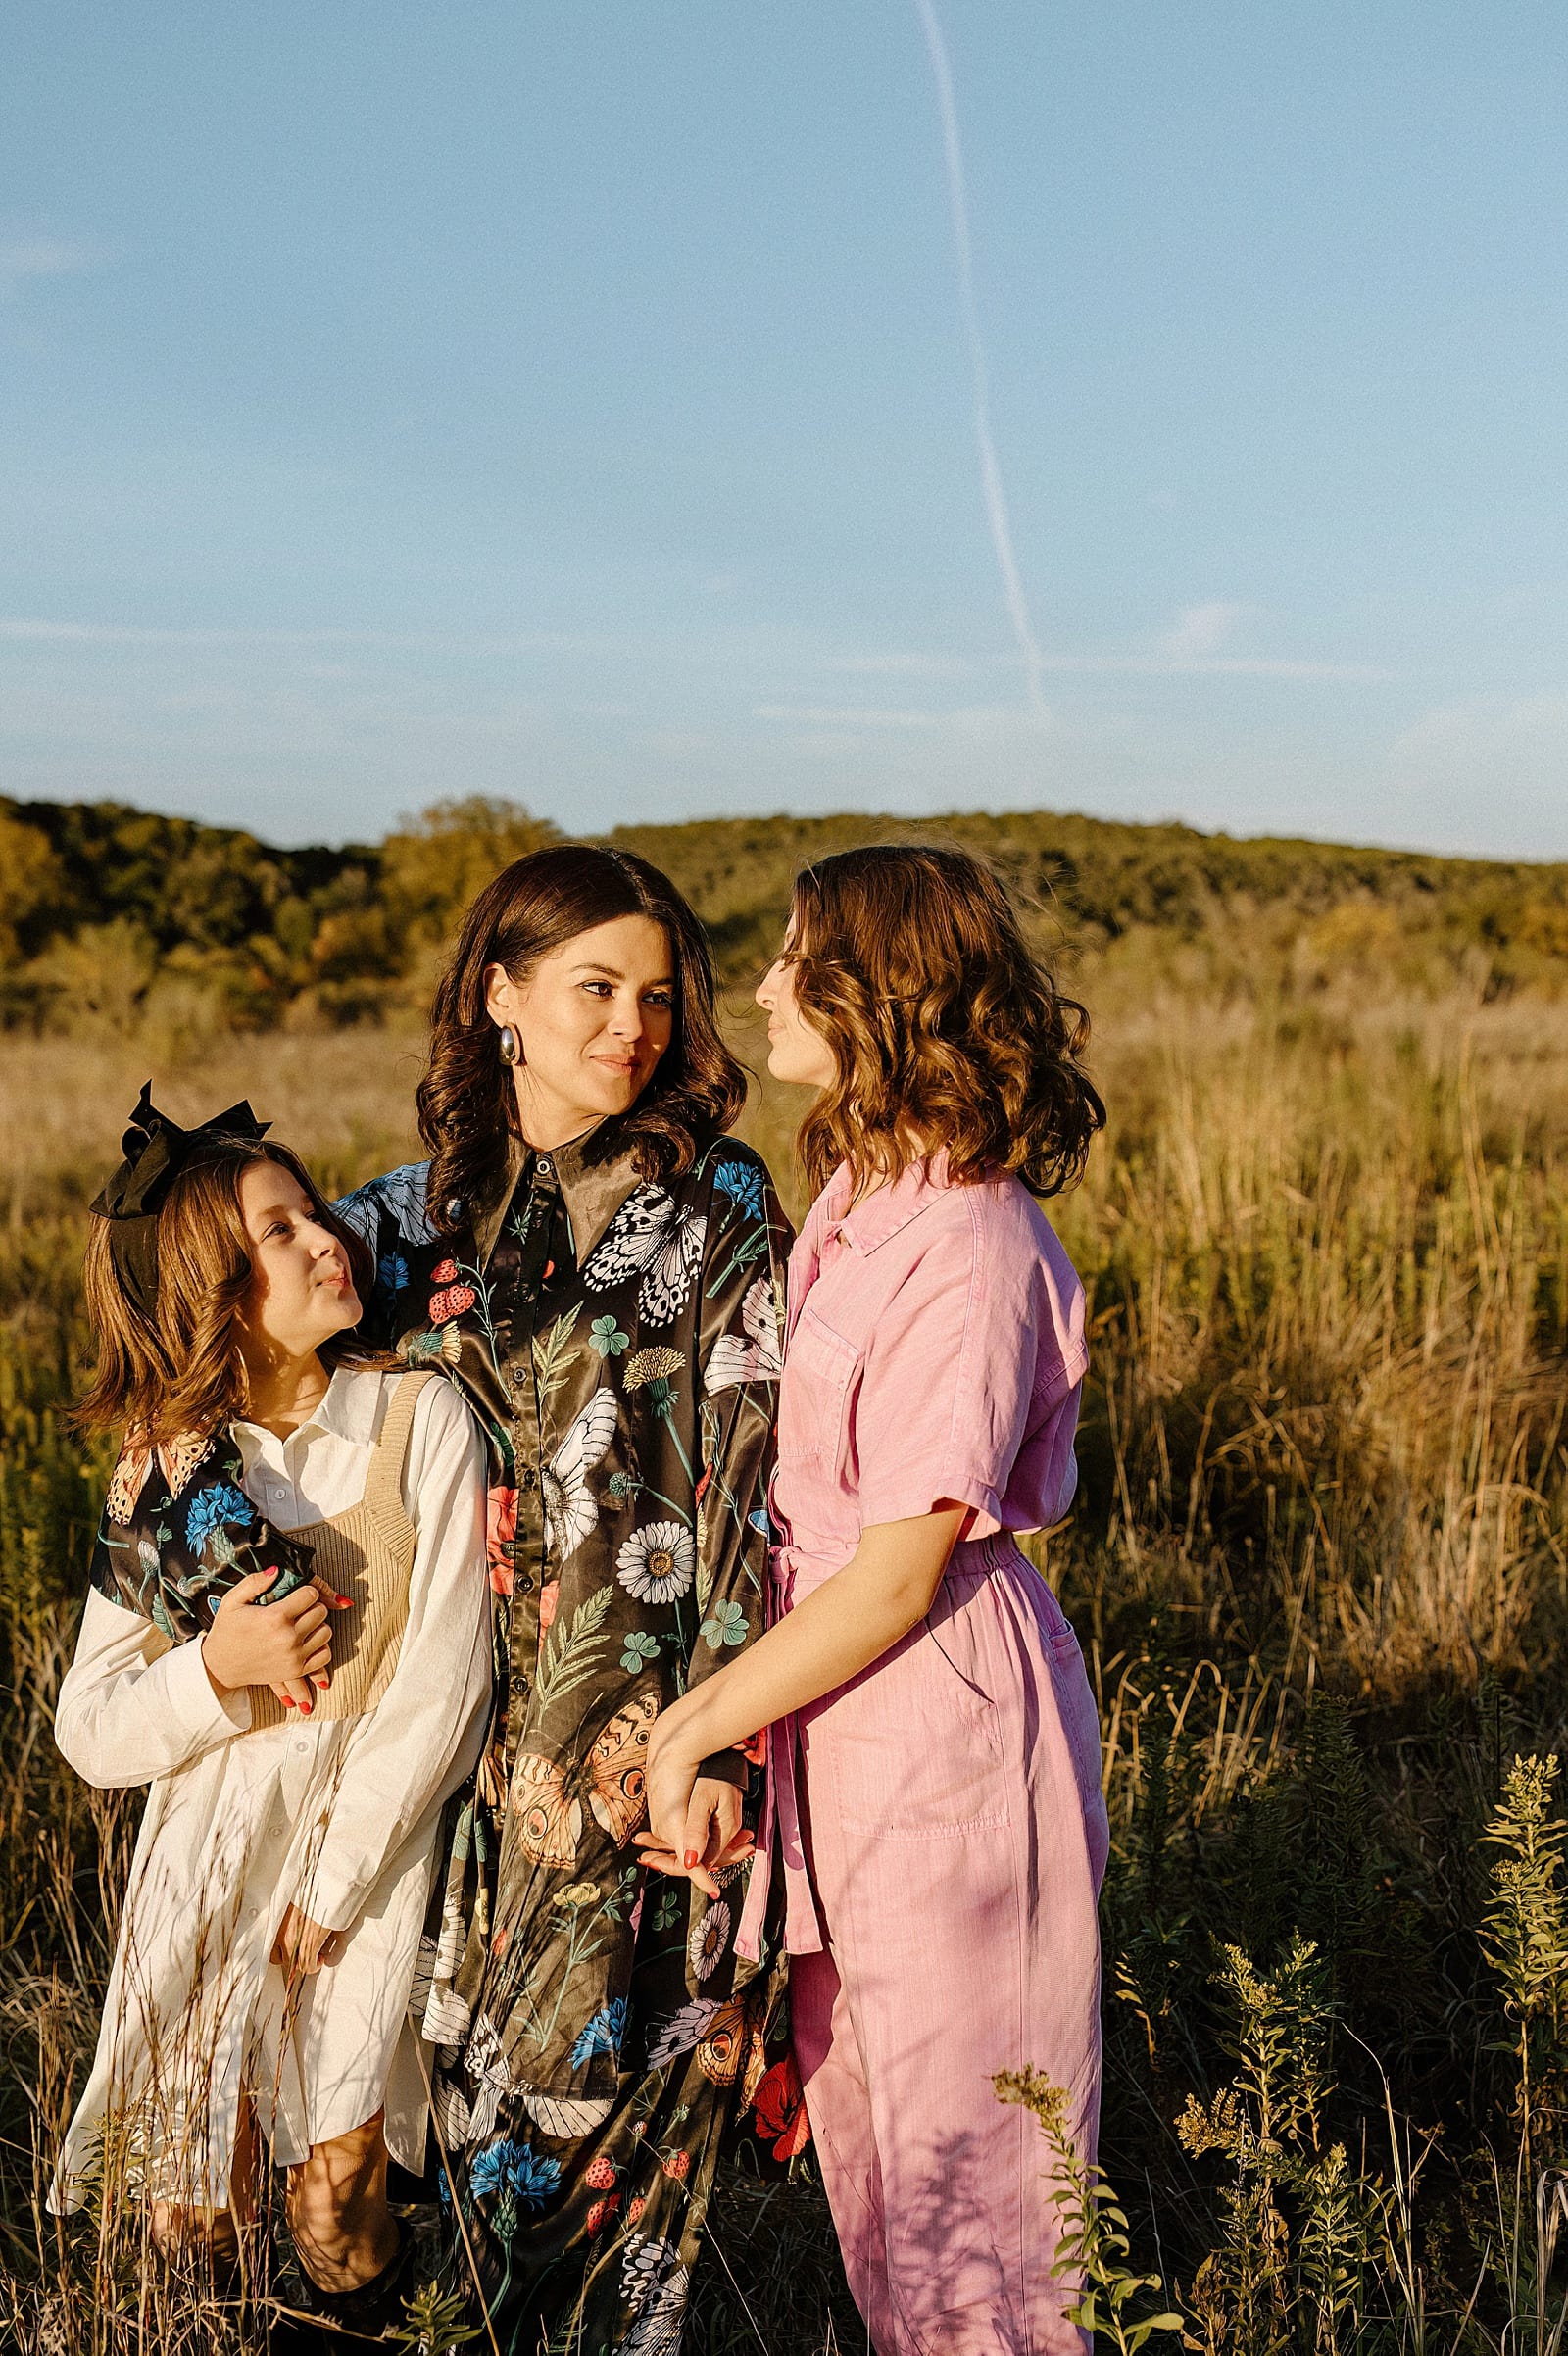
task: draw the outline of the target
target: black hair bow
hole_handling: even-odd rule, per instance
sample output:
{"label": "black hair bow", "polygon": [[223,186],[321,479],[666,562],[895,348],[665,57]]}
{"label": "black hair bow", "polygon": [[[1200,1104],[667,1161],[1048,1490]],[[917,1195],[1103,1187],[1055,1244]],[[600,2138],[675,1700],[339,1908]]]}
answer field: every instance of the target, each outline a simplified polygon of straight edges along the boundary
{"label": "black hair bow", "polygon": [[89,1206],[92,1213],[110,1223],[110,1247],[115,1269],[131,1300],[149,1320],[155,1312],[158,1284],[158,1213],[172,1181],[202,1146],[219,1140],[260,1143],[271,1124],[258,1121],[245,1100],[187,1132],[151,1104],[149,1082],[144,1085],[122,1142],[123,1159]]}

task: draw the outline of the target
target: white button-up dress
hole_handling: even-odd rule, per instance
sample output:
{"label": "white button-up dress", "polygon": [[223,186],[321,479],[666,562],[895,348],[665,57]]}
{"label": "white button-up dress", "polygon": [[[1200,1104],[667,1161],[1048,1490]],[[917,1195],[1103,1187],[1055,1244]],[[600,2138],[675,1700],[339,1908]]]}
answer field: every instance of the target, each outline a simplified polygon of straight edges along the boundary
{"label": "white button-up dress", "polygon": [[[248,1693],[218,1699],[194,1640],[173,1646],[149,1623],[93,1590],[57,1709],[56,1741],[78,1774],[101,1789],[153,1785],[136,1845],[95,2060],[57,2165],[51,2208],[77,2207],[91,2173],[184,2204],[226,2202],[242,2090],[252,2098],[276,2162],[297,2165],[316,2144],[361,2124],[385,2103],[387,2147],[408,2168],[422,2168],[426,2102],[409,2008],[442,1803],[474,1768],[483,1740],[491,1663],[482,1444],[466,1405],[444,1379],[426,1382],[416,1404],[401,1489],[416,1540],[407,1623],[395,1671],[382,1700],[362,1716],[252,1728]],[[359,1502],[397,1374],[340,1368],[313,1418],[285,1440],[244,1421],[235,1425],[247,1494],[282,1531],[346,1512]],[[270,1954],[289,1901],[340,1934],[319,1973],[289,1989]]]}

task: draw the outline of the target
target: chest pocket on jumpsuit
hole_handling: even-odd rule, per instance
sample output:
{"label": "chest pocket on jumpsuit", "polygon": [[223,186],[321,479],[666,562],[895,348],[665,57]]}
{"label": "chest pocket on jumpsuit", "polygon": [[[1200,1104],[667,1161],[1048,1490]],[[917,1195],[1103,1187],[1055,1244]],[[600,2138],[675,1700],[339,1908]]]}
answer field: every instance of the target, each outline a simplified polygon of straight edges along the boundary
{"label": "chest pocket on jumpsuit", "polygon": [[817,1317],[808,1301],[803,1307],[786,1349],[786,1374],[780,1389],[777,1446],[780,1464],[821,1461],[830,1472],[841,1455],[849,1387],[859,1362],[859,1350]]}

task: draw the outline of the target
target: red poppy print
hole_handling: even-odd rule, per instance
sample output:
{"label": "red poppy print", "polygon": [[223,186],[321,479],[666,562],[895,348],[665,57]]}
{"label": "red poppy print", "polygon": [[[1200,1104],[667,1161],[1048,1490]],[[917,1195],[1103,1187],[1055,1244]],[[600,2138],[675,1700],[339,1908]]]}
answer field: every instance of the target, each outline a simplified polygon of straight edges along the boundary
{"label": "red poppy print", "polygon": [[429,1322],[432,1327],[439,1327],[460,1316],[472,1306],[477,1297],[473,1287],[464,1284],[451,1284],[431,1295],[428,1311]]}
{"label": "red poppy print", "polygon": [[487,1497],[487,1550],[490,1584],[494,1593],[506,1596],[512,1595],[514,1577],[513,1551],[516,1528],[517,1494],[514,1488],[491,1488]]}
{"label": "red poppy print", "polygon": [[772,2140],[775,2159],[791,2160],[805,2149],[811,2138],[800,2078],[793,2055],[773,2066],[761,2080],[756,2094],[755,2115],[759,2135]]}

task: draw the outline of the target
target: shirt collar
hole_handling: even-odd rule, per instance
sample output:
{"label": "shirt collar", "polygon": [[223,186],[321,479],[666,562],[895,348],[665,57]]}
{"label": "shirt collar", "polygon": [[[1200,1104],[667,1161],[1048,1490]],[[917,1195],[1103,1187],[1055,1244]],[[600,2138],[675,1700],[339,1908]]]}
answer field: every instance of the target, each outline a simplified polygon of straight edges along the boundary
{"label": "shirt collar", "polygon": [[553,1176],[568,1212],[578,1265],[584,1262],[628,1196],[643,1182],[629,1152],[599,1158],[593,1153],[603,1123],[549,1153],[537,1154],[515,1134],[510,1136],[505,1177],[494,1202],[473,1224],[479,1265],[487,1265],[520,1180],[532,1181],[534,1174]]}
{"label": "shirt collar", "polygon": [[850,1206],[853,1179],[848,1163],[839,1165],[823,1194],[820,1241],[824,1243],[836,1234],[855,1251],[867,1253],[878,1249],[917,1218],[949,1185],[946,1150],[906,1168],[896,1179]]}
{"label": "shirt collar", "polygon": [[247,1465],[260,1453],[275,1452],[319,1432],[367,1446],[373,1441],[382,1381],[375,1369],[339,1367],[332,1373],[325,1393],[312,1413],[284,1440],[260,1424],[235,1417],[232,1428]]}

